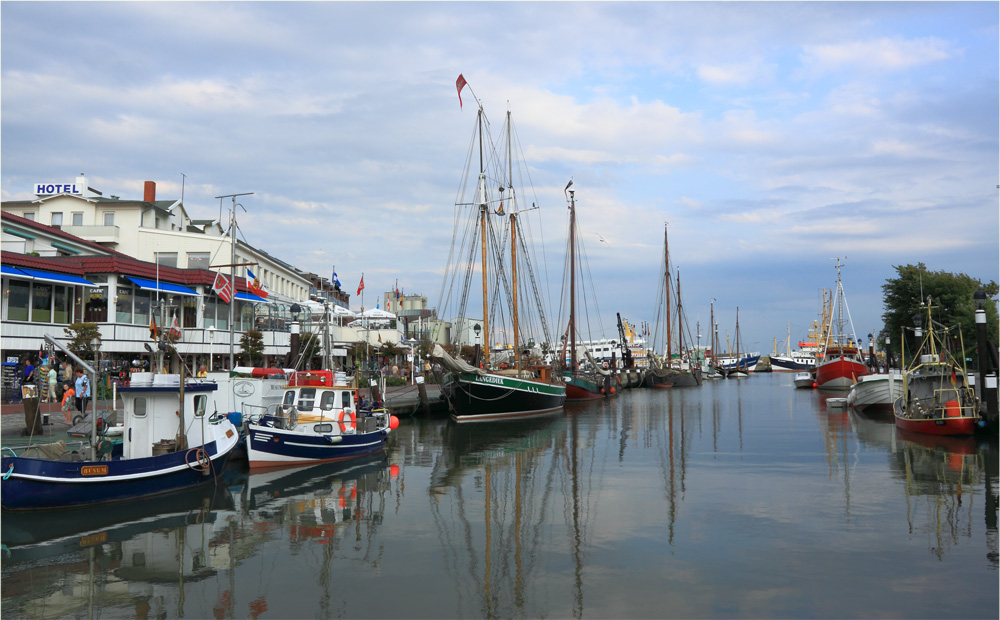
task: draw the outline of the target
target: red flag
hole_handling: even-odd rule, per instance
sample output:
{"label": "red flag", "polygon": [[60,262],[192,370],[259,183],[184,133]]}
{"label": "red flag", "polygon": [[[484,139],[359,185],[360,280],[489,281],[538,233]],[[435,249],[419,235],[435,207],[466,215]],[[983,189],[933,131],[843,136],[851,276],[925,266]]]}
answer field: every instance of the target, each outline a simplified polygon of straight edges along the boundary
{"label": "red flag", "polygon": [[170,334],[174,339],[179,340],[182,334],[181,330],[176,314],[173,317],[173,321],[170,330]]}
{"label": "red flag", "polygon": [[158,329],[155,320],[155,318],[151,316],[150,325],[149,330],[150,338],[155,341],[158,337]]}
{"label": "red flag", "polygon": [[232,287],[230,281],[220,273],[217,273],[212,288],[221,299],[226,303],[230,303],[232,299]]}
{"label": "red flag", "polygon": [[458,93],[460,104],[460,108],[462,108],[461,90],[467,83],[465,79],[461,73],[456,80],[456,85]]}
{"label": "red flag", "polygon": [[356,295],[360,295],[361,293],[365,288],[364,286],[363,275],[362,275]]}

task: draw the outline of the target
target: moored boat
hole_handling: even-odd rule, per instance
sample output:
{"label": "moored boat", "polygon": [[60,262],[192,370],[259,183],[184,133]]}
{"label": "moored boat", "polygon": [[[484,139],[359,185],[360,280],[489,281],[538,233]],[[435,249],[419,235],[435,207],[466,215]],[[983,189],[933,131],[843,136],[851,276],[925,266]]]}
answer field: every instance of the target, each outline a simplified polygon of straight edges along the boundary
{"label": "moored boat", "polygon": [[[969,385],[967,371],[963,363],[959,362],[947,344],[958,340],[959,352],[964,350],[960,331],[957,326],[946,328],[933,321],[931,302],[930,297],[922,308],[926,315],[928,326],[925,337],[920,321],[914,331],[917,338],[921,339],[916,353],[909,364],[904,363],[902,395],[895,400],[893,407],[895,423],[898,428],[906,431],[936,435],[970,435],[974,433],[979,419],[979,403],[973,387]],[[950,334],[957,330],[957,338]]]}
{"label": "moored boat", "polygon": [[793,382],[796,388],[808,389],[814,387],[815,379],[811,372],[797,372],[793,378]]}
{"label": "moored boat", "polygon": [[[478,142],[479,168],[475,194],[456,206],[461,209],[471,206],[467,220],[456,219],[456,227],[466,225],[469,234],[460,236],[467,245],[457,250],[459,256],[479,256],[478,266],[475,260],[461,261],[464,274],[450,268],[444,279],[466,292],[458,302],[458,322],[467,325],[475,320],[477,340],[475,365],[469,364],[457,355],[453,356],[437,344],[431,354],[447,371],[440,386],[453,419],[460,422],[529,416],[561,409],[566,399],[566,385],[543,359],[542,353],[530,338],[523,338],[521,333],[518,272],[518,260],[525,260],[526,281],[534,282],[529,256],[518,221],[519,215],[536,208],[518,208],[519,192],[515,192],[511,134],[511,114],[507,113],[507,159],[488,163],[483,157],[492,157],[498,152],[484,129],[486,122],[483,106],[479,104],[474,147]],[[472,287],[468,286],[476,266],[482,281],[482,319],[474,320],[467,317]],[[502,342],[507,337],[513,341],[508,359],[493,366],[490,342]],[[487,182],[487,169],[506,171],[498,196],[493,194],[493,180]],[[534,295],[538,308],[541,335],[536,342],[553,342],[542,313],[538,296]],[[464,334],[456,330],[453,345],[458,349]],[[510,325],[499,325],[493,320],[502,321],[502,317],[510,317]],[[500,239],[509,240],[509,255],[506,243],[499,243]],[[481,349],[478,342],[480,334],[484,340]],[[528,345],[522,350],[521,344],[525,339]]]}
{"label": "moored boat", "polygon": [[[13,450],[6,447],[2,462],[3,477],[0,489],[0,505],[6,510],[60,509],[133,500],[174,492],[210,482],[217,478],[240,439],[239,431],[226,416],[209,412],[210,397],[217,387],[213,382],[192,380],[181,383],[180,375],[137,373],[131,384],[118,392],[124,402],[124,430],[122,443],[111,441],[101,433],[101,424],[94,425],[88,457],[66,448],[63,441]],[[91,375],[91,383],[96,385],[94,369],[47,335],[47,342],[58,347]],[[92,419],[97,419],[95,406]]]}
{"label": "moored boat", "polygon": [[398,424],[398,420],[384,409],[374,409],[367,406],[357,389],[338,379],[332,370],[298,371],[289,379],[281,404],[270,406],[266,412],[247,421],[247,458],[251,469],[338,461],[374,453],[383,449],[389,434]]}
{"label": "moored boat", "polygon": [[893,403],[902,393],[902,374],[898,372],[887,374],[871,374],[861,377],[859,381],[851,387],[847,397],[849,405],[860,414],[868,415],[891,414],[893,410]]}
{"label": "moored boat", "polygon": [[[847,390],[863,376],[869,374],[869,369],[863,360],[858,346],[842,285],[840,260],[838,258],[837,269],[837,289],[835,294],[834,309],[830,316],[830,323],[826,330],[826,335],[821,358],[817,361],[816,372],[817,388],[831,390]],[[850,324],[850,332],[845,331],[845,322]]]}

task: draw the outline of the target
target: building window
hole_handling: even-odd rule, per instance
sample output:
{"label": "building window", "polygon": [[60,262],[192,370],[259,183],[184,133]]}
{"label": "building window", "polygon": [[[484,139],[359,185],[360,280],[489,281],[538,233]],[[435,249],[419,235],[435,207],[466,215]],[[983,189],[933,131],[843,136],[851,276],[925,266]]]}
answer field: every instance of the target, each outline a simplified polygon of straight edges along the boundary
{"label": "building window", "polygon": [[208,269],[210,265],[210,253],[207,252],[199,253],[190,252],[187,254],[188,262],[187,268],[192,269]]}
{"label": "building window", "polygon": [[84,321],[88,322],[101,323],[107,321],[107,309],[108,305],[106,291],[105,287],[88,287],[83,290],[86,297],[84,312]]}
{"label": "building window", "polygon": [[204,297],[204,305],[203,328],[216,327],[215,322],[216,302],[213,297]]}
{"label": "building window", "polygon": [[35,219],[35,213],[33,212],[25,212],[21,214],[23,218],[32,221],[36,220]]}
{"label": "building window", "polygon": [[70,287],[58,285],[54,287],[53,303],[53,322],[57,324],[71,324],[71,311],[72,297],[75,287]]}
{"label": "building window", "polygon": [[120,287],[117,288],[116,309],[116,322],[128,324],[132,322],[132,291],[131,287]]}
{"label": "building window", "polygon": [[[140,325],[145,325],[150,323],[150,314],[151,292],[147,290],[140,290],[135,291],[134,298],[135,298],[133,324]],[[162,324],[160,327],[163,328]]]}
{"label": "building window", "polygon": [[157,264],[165,266],[177,268],[177,260],[178,256],[176,252],[157,252],[155,255]]}
{"label": "building window", "polygon": [[50,323],[52,318],[51,305],[52,307],[52,285],[35,282],[32,288],[32,301],[31,322],[36,323]]}
{"label": "building window", "polygon": [[114,226],[114,215],[115,215],[113,211],[104,212],[104,226]]}
{"label": "building window", "polygon": [[27,321],[29,317],[30,297],[30,282],[11,279],[7,284],[9,293],[7,301],[7,319],[13,321]]}
{"label": "building window", "polygon": [[55,227],[62,226],[63,222],[63,212],[53,212],[51,215],[51,226]]}
{"label": "building window", "polygon": [[183,296],[182,324],[184,328],[193,328],[197,327],[197,308],[199,298],[191,296]]}
{"label": "building window", "polygon": [[72,226],[83,226],[83,212],[72,212]]}

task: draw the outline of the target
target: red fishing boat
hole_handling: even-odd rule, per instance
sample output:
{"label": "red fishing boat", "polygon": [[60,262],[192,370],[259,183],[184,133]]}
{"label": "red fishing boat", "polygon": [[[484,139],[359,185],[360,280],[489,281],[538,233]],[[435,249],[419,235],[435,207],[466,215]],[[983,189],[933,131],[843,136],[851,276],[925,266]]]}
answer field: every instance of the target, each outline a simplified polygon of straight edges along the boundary
{"label": "red fishing boat", "polygon": [[974,390],[969,384],[964,363],[959,363],[947,345],[956,339],[948,333],[958,331],[959,352],[964,350],[958,325],[947,329],[934,322],[931,314],[932,306],[928,297],[926,308],[928,327],[925,337],[922,328],[922,320],[917,320],[915,336],[922,339],[916,354],[907,366],[904,359],[903,394],[893,404],[896,427],[902,430],[933,435],[970,435],[974,433],[979,417],[979,403]]}
{"label": "red fishing boat", "polygon": [[[837,269],[838,277],[834,310],[830,316],[830,322],[826,330],[826,339],[823,345],[823,353],[816,366],[816,384],[819,389],[847,390],[863,376],[869,374],[869,370],[862,357],[860,352],[843,289],[841,277],[841,264],[838,257]],[[850,332],[845,331],[845,322],[850,325]]]}

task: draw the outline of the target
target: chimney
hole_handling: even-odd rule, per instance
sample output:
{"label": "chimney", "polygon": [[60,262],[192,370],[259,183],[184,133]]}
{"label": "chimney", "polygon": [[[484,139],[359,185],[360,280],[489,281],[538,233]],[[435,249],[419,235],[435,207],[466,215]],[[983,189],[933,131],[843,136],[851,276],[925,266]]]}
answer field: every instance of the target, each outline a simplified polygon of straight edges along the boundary
{"label": "chimney", "polygon": [[146,181],[144,184],[144,196],[143,200],[146,202],[155,202],[156,184],[152,181]]}

